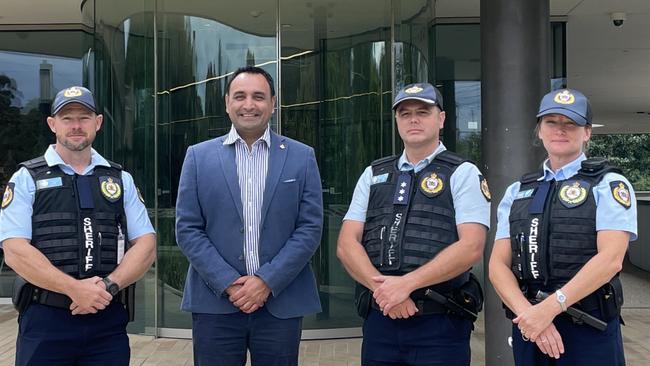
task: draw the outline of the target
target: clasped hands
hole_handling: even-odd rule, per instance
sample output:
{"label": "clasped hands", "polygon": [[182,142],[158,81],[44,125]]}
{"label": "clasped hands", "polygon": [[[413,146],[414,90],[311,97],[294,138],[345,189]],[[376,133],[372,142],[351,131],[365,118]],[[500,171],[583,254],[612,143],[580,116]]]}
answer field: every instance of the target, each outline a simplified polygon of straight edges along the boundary
{"label": "clasped hands", "polygon": [[549,301],[542,302],[528,307],[512,320],[517,325],[524,340],[534,342],[542,352],[552,358],[559,359],[560,355],[564,353],[564,348],[561,336],[552,322],[556,315],[558,314],[557,309],[558,305]]}
{"label": "clasped hands", "polygon": [[256,276],[247,276],[249,275],[240,277],[231,284],[225,291],[228,295],[231,303],[245,313],[250,314],[262,307],[267,300],[271,290],[265,282],[260,278]]}
{"label": "clasped hands", "polygon": [[373,296],[384,316],[388,316],[392,319],[406,319],[416,314],[418,310],[410,295],[415,289],[411,288],[407,280],[400,276],[385,276],[381,275],[372,277],[372,280],[376,286],[373,292]]}
{"label": "clasped hands", "polygon": [[72,315],[76,315],[93,314],[104,309],[109,305],[113,298],[111,294],[107,292],[101,277],[96,276],[80,280],[75,280],[74,284],[68,296],[72,299],[72,303],[69,308],[71,311]]}

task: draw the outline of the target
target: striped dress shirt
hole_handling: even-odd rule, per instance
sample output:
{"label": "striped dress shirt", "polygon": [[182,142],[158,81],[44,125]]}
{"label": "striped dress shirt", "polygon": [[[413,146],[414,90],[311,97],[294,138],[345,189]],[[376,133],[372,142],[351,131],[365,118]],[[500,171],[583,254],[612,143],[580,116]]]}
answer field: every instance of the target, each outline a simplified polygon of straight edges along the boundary
{"label": "striped dress shirt", "polygon": [[252,144],[251,149],[239,135],[233,125],[223,144],[235,146],[237,171],[242,203],[245,232],[245,241],[243,250],[248,275],[254,275],[259,267],[259,244],[261,213],[268,166],[268,162],[270,143],[270,131],[268,126],[262,136]]}

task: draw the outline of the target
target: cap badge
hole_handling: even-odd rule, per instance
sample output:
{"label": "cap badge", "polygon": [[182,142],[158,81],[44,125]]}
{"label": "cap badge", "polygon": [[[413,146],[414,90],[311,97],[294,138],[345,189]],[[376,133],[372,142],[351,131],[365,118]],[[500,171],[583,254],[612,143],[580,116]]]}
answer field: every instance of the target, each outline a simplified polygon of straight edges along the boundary
{"label": "cap badge", "polygon": [[561,186],[559,195],[562,203],[568,208],[572,208],[577,206],[581,204],[586,200],[587,196],[587,190],[585,187],[586,183],[579,181],[574,181],[572,182],[567,182]]}
{"label": "cap badge", "polygon": [[444,187],[444,183],[442,179],[438,175],[438,174],[434,172],[427,176],[423,178],[420,184],[420,188],[424,194],[430,197],[433,197],[437,195],[442,191]]}
{"label": "cap badge", "polygon": [[415,85],[411,87],[404,90],[405,93],[410,94],[414,94],[419,93],[424,90],[424,89],[417,85]]}
{"label": "cap badge", "polygon": [[575,98],[573,94],[572,94],[567,90],[563,90],[555,95],[554,100],[556,103],[569,105],[567,104],[572,104],[575,102]]}
{"label": "cap badge", "polygon": [[63,95],[68,98],[77,97],[82,95],[82,90],[76,87],[70,87],[64,91]]}
{"label": "cap badge", "polygon": [[631,206],[631,197],[630,192],[626,184],[622,181],[617,181],[609,183],[612,189],[613,196],[615,200],[627,209]]}
{"label": "cap badge", "polygon": [[104,196],[108,201],[112,202],[116,202],[121,196],[121,187],[119,181],[114,180],[114,178],[110,177],[100,177],[101,187],[101,191]]}

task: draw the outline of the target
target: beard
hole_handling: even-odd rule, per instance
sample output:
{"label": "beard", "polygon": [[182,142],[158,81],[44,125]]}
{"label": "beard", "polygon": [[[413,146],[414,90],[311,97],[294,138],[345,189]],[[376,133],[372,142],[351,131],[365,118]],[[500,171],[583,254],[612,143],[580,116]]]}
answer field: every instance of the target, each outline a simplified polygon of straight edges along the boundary
{"label": "beard", "polygon": [[58,139],[58,142],[69,150],[72,151],[82,151],[91,145],[92,143],[91,139],[87,138],[88,137],[85,138],[81,141],[76,143],[65,137],[64,138]]}

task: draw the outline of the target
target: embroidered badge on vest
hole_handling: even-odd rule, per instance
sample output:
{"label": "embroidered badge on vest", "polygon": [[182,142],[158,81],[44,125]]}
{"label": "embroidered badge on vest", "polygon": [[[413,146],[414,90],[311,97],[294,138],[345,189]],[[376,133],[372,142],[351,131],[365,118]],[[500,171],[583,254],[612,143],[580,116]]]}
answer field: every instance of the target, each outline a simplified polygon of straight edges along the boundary
{"label": "embroidered badge on vest", "polygon": [[611,181],[610,185],[614,199],[620,204],[627,209],[631,207],[631,197],[629,189],[626,183],[622,181]]}
{"label": "embroidered badge on vest", "polygon": [[430,197],[434,197],[441,193],[444,188],[444,184],[443,180],[435,172],[423,178],[420,184],[420,189],[426,196]]}
{"label": "embroidered badge on vest", "polygon": [[559,195],[560,200],[563,205],[568,208],[573,208],[578,206],[585,202],[588,196],[588,192],[589,184],[583,181],[571,180],[573,181],[568,181],[562,184],[560,188]]}
{"label": "embroidered badge on vest", "polygon": [[6,187],[5,191],[4,191],[2,203],[1,208],[3,209],[7,207],[12,202],[14,195],[14,183],[10,182]]}
{"label": "embroidered badge on vest", "polygon": [[119,180],[112,177],[107,176],[103,176],[99,178],[101,187],[101,191],[104,197],[110,202],[115,202],[120,199],[122,193],[122,189]]}
{"label": "embroidered badge on vest", "polygon": [[491,200],[491,192],[490,194],[488,183],[486,178],[479,174],[480,188],[482,193],[488,202],[492,201]]}

